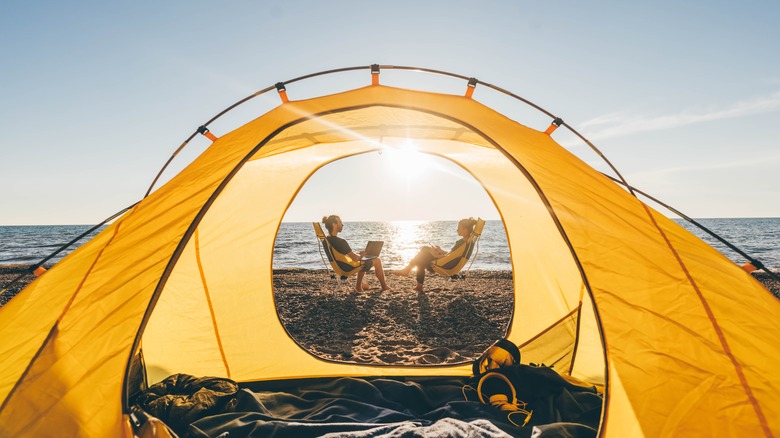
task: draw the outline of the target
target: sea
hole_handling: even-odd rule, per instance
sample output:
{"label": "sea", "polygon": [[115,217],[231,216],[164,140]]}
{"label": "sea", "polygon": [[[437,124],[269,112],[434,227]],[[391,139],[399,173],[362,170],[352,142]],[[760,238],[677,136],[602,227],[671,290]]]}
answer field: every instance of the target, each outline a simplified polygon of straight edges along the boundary
{"label": "sea", "polygon": [[[381,256],[386,267],[400,268],[414,256],[420,246],[434,244],[448,250],[457,239],[457,221],[401,221],[397,222],[346,222],[340,235],[354,245],[377,239],[386,241]],[[89,225],[47,225],[43,226],[0,226],[0,265],[21,264],[37,264],[93,227]],[[710,219],[694,219],[699,223],[737,248],[774,271],[780,271],[780,218],[714,218]],[[324,269],[323,259],[313,231],[311,223],[285,223],[281,226],[276,240],[273,263],[274,268]],[[480,243],[478,256],[471,269],[492,270],[509,270],[511,266],[504,227],[501,221],[487,221]],[[740,265],[746,262],[745,258],[684,219],[675,219],[684,227]],[[98,232],[99,228],[45,262],[46,266],[54,264]],[[352,249],[360,250],[362,246]]]}

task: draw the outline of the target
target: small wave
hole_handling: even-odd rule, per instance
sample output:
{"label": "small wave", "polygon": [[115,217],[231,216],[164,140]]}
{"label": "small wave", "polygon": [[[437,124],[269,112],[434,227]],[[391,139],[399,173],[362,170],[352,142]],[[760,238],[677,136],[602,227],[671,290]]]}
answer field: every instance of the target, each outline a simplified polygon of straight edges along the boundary
{"label": "small wave", "polygon": [[59,248],[65,245],[67,243],[59,243],[57,244],[52,244],[34,245],[30,245],[27,247],[32,248]]}
{"label": "small wave", "polygon": [[18,263],[31,262],[35,262],[45,257],[21,256],[17,256],[15,257],[4,259],[0,259],[0,263]]}

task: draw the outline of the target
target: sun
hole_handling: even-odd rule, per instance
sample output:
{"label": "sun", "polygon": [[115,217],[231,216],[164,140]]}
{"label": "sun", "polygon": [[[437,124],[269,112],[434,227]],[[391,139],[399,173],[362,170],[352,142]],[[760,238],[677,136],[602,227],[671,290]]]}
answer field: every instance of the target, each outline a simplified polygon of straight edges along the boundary
{"label": "sun", "polygon": [[398,181],[406,184],[408,188],[413,183],[417,182],[430,171],[432,166],[431,161],[428,155],[419,151],[413,140],[407,139],[397,144],[389,145],[385,143],[380,151],[383,162]]}

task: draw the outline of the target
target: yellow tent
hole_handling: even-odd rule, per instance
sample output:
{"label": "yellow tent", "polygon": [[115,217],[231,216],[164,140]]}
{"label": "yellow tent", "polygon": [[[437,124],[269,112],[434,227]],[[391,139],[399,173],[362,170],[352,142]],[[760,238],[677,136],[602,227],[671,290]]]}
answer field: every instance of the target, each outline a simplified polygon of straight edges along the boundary
{"label": "yellow tent", "polygon": [[321,167],[341,158],[397,146],[412,138],[420,151],[442,157],[462,166],[482,184],[503,219],[511,252],[516,302],[508,338],[520,345],[560,320],[577,320],[562,331],[570,334],[563,343],[532,343],[522,349],[524,360],[541,361],[548,355],[569,351],[571,375],[606,386],[600,437],[771,436],[780,430],[780,381],[775,372],[780,359],[780,302],[738,266],[558,145],[551,135],[522,125],[472,99],[473,80],[464,96],[416,91],[379,85],[375,68],[371,85],[338,94],[290,102],[280,85],[281,105],[218,139],[185,169],[27,287],[0,310],[0,436],[121,436],[126,425],[127,399],[140,362],[152,382],[172,373],[219,376],[245,381],[327,376],[423,375],[468,375],[471,365],[415,367],[375,366],[323,361],[304,351],[287,335],[276,314],[272,290],[272,260],[274,240],[284,213],[305,181]]}

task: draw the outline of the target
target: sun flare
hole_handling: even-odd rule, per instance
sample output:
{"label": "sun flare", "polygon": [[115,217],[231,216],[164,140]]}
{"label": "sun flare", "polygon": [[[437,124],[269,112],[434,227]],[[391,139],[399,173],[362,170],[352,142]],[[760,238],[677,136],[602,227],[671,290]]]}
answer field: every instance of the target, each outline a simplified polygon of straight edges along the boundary
{"label": "sun flare", "polygon": [[406,184],[407,188],[413,183],[418,181],[425,173],[429,171],[432,165],[430,160],[427,154],[419,152],[417,147],[412,141],[407,139],[396,145],[383,145],[381,152],[383,160],[390,170],[398,179],[398,181]]}

